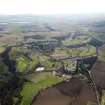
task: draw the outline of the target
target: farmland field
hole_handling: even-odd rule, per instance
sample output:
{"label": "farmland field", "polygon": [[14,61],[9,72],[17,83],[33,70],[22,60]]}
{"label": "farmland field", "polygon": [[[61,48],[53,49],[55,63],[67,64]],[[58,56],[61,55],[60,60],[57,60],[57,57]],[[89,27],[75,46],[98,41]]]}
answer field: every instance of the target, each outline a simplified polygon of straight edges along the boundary
{"label": "farmland field", "polygon": [[[49,101],[53,103],[51,105],[63,105],[69,104],[76,105],[92,105],[89,103],[94,103],[94,105],[98,105],[99,101],[103,105],[104,105],[104,93],[105,87],[104,80],[105,50],[105,16],[101,15],[94,15],[95,19],[92,17],[87,15],[85,16],[80,16],[76,15],[72,16],[39,16],[29,15],[25,16],[23,15],[21,16],[6,16],[0,17],[0,105],[49,105]],[[51,100],[51,97],[57,97],[57,99],[55,98]],[[46,100],[48,98],[49,100],[45,102],[44,99]],[[62,100],[61,102],[58,100]]]}

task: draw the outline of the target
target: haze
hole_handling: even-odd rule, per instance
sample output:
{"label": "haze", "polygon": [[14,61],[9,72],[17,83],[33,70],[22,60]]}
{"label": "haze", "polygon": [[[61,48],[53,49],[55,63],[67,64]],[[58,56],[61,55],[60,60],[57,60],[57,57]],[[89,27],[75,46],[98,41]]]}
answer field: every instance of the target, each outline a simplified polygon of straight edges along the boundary
{"label": "haze", "polygon": [[105,12],[105,8],[104,3],[105,5],[105,0],[0,0],[0,14],[6,15],[10,14],[14,15],[19,14],[31,14],[40,15],[44,15],[48,14],[46,15],[61,14],[73,14],[90,13],[103,13]]}

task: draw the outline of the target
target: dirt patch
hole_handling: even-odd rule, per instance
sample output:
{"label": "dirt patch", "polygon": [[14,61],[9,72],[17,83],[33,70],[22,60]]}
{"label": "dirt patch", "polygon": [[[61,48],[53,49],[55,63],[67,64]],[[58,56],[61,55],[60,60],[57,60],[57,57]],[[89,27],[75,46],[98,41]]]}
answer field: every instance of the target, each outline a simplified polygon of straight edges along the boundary
{"label": "dirt patch", "polygon": [[60,92],[57,88],[53,87],[52,88],[46,89],[46,90],[41,92],[39,96],[38,96],[36,100],[33,104],[34,105],[69,105],[70,99],[70,97],[60,93]]}
{"label": "dirt patch", "polygon": [[79,79],[75,78],[71,78],[69,81],[61,83],[60,84],[56,86],[60,92],[67,95],[72,97],[75,96],[79,95],[80,92],[82,88],[83,84]]}
{"label": "dirt patch", "polygon": [[32,105],[85,105],[89,102],[96,103],[96,105],[97,105],[97,101],[94,89],[88,85],[77,78],[72,78],[71,80],[67,82],[68,81],[66,81],[55,86],[42,91],[37,97],[35,101],[34,101]]}
{"label": "dirt patch", "polygon": [[95,82],[97,88],[100,89],[98,88],[103,89],[105,89],[105,62],[97,61],[94,68],[93,69],[91,75],[92,73],[92,77]]}

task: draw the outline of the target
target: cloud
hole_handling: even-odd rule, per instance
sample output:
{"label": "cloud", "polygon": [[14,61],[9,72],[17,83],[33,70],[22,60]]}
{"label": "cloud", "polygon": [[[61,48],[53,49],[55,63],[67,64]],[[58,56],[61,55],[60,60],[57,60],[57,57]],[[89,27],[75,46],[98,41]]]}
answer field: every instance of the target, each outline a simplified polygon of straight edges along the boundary
{"label": "cloud", "polygon": [[105,5],[105,0],[0,0],[0,14],[69,14],[86,13],[101,12],[105,12],[105,8],[104,3]]}

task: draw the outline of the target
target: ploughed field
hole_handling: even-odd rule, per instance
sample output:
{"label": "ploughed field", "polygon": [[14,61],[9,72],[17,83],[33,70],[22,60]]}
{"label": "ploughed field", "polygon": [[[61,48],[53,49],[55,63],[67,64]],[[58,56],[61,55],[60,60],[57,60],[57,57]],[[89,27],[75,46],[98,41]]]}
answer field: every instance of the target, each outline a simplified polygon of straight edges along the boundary
{"label": "ploughed field", "polygon": [[100,90],[105,89],[105,62],[99,61],[97,61],[92,71],[92,77],[95,82],[97,89]]}
{"label": "ploughed field", "polygon": [[89,103],[93,103],[94,105],[98,105],[97,102],[97,100],[95,90],[93,87],[75,77],[74,79],[74,77],[68,81],[63,82],[57,85],[41,91],[38,96],[35,97],[32,105],[87,105]]}
{"label": "ploughed field", "polygon": [[[47,89],[43,90],[34,98],[33,103],[32,105],[87,105],[91,103],[93,104],[91,105],[98,105],[95,89],[94,87],[83,81],[78,79],[79,78],[74,77],[68,81],[63,82]],[[93,68],[91,72],[92,77],[96,85],[97,90],[100,92],[102,92],[103,89],[105,89],[105,63],[101,61],[97,61]]]}

